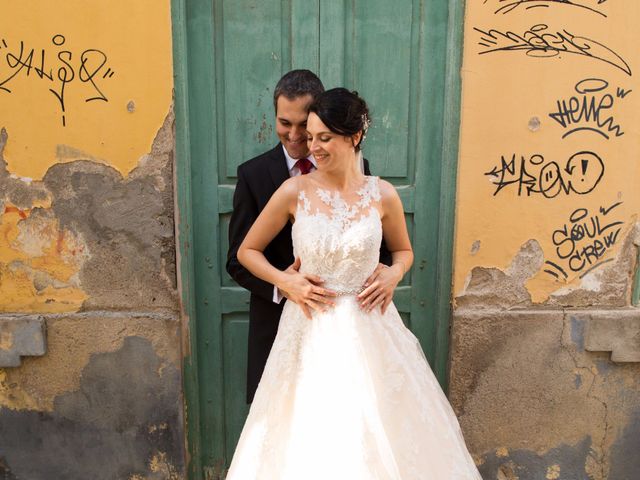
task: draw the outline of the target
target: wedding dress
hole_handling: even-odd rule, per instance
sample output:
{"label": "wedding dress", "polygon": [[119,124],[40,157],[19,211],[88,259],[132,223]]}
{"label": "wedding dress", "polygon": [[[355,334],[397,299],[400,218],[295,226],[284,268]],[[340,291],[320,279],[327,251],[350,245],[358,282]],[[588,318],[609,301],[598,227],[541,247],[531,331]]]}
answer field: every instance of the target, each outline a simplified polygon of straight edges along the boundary
{"label": "wedding dress", "polygon": [[382,234],[378,177],[368,177],[352,202],[342,198],[339,193],[311,187],[308,180],[298,176],[299,200],[292,235],[295,255],[301,258],[301,272],[318,275],[325,280],[324,286],[339,293],[334,306],[308,320],[294,302],[286,302],[279,324],[279,329],[230,467],[227,480],[482,480],[466,447],[456,418],[425,358],[417,339],[404,325],[394,305],[390,305],[383,315],[378,307],[368,314],[361,309],[355,296],[377,265]]}

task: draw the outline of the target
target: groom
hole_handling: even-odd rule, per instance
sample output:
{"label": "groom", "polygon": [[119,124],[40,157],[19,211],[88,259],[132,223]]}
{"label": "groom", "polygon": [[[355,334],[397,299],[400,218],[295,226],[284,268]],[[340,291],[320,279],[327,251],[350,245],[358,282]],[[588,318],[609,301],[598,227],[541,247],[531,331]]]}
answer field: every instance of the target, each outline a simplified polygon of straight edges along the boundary
{"label": "groom", "polygon": [[[276,287],[254,276],[240,264],[237,258],[237,251],[249,229],[278,187],[289,177],[308,173],[315,169],[315,161],[309,153],[306,140],[306,124],[309,107],[315,97],[325,90],[318,77],[309,70],[292,70],[284,75],[278,82],[274,91],[274,100],[276,131],[280,143],[270,150],[240,165],[237,170],[238,179],[233,200],[233,210],[229,227],[229,247],[226,268],[231,277],[240,285],[250,291],[247,386],[247,403],[252,402],[278,328],[279,320],[287,293],[278,291]],[[282,270],[295,268],[291,235],[291,225],[287,224],[264,251],[265,256],[272,265]],[[390,255],[383,245],[383,262],[390,265]],[[370,175],[367,159],[364,163],[365,174]]]}

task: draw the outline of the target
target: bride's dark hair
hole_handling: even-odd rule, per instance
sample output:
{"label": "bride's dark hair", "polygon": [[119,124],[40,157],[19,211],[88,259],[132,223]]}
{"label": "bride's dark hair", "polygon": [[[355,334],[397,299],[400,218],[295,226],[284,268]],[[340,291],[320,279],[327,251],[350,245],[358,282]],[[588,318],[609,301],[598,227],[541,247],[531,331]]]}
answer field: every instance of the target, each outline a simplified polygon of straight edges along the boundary
{"label": "bride's dark hair", "polygon": [[359,96],[357,92],[352,92],[344,88],[340,87],[325,91],[317,96],[309,108],[309,112],[315,113],[326,126],[334,133],[345,136],[352,136],[362,131],[363,134],[355,148],[358,152],[363,141],[370,122],[369,117],[369,111],[366,102]]}

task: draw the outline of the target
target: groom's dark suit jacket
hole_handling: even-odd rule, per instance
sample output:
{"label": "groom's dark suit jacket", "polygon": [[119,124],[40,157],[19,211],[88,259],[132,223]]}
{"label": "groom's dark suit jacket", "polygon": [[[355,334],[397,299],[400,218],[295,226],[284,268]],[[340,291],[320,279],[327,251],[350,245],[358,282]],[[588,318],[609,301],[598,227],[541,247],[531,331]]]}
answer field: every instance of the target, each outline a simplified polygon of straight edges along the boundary
{"label": "groom's dark suit jacket", "polygon": [[[238,284],[250,291],[247,385],[247,402],[251,404],[276,334],[284,303],[277,304],[273,302],[274,286],[254,276],[240,264],[237,258],[237,251],[249,229],[276,190],[290,176],[282,145],[278,143],[276,147],[240,165],[237,171],[238,178],[233,201],[233,210],[229,227],[229,248],[226,266],[227,271]],[[294,262],[291,234],[291,224],[287,224],[265,249],[264,254],[268,261],[278,269],[284,270]],[[390,265],[391,257],[383,243],[381,251],[381,262]],[[364,160],[365,174],[370,175],[368,161]]]}

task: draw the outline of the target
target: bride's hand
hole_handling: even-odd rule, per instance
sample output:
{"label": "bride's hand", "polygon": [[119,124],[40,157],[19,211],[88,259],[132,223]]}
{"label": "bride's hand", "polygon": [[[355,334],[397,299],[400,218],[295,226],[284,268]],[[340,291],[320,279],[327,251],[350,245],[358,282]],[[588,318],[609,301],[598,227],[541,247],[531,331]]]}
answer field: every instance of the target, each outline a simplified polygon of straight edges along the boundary
{"label": "bride's hand", "polygon": [[395,288],[402,278],[404,273],[400,264],[395,264],[390,267],[381,263],[379,263],[372,275],[366,281],[364,285],[365,289],[356,297],[359,299],[361,308],[369,312],[378,305],[382,306],[380,311],[384,314],[387,308],[392,301]]}
{"label": "bride's hand", "polygon": [[331,298],[336,296],[336,293],[321,286],[325,281],[316,275],[299,273],[300,263],[300,259],[298,256],[293,264],[283,272],[287,274],[285,279],[277,287],[283,296],[299,305],[307,319],[312,319],[310,309],[323,312],[328,304],[329,307],[335,305]]}

